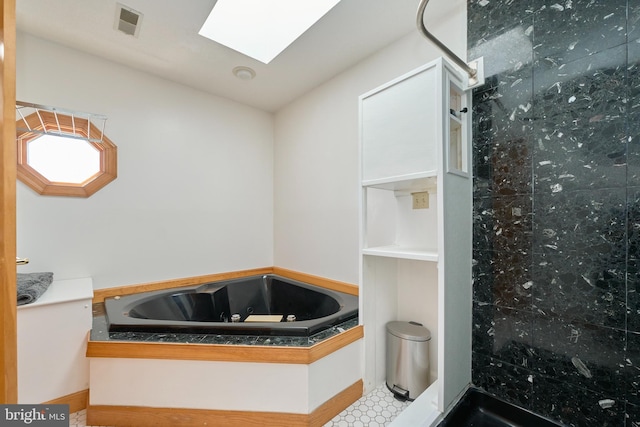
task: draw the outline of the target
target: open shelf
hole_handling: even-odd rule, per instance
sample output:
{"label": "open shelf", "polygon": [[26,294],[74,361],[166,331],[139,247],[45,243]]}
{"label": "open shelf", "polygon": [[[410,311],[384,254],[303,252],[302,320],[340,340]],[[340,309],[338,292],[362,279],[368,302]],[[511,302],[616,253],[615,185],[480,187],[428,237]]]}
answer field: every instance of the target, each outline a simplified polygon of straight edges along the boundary
{"label": "open shelf", "polygon": [[[438,234],[438,222],[437,217],[438,205],[437,194],[434,187],[436,178],[419,179],[419,187],[411,187],[406,180],[400,185],[387,187],[371,186],[363,188],[366,213],[364,228],[365,232],[362,251],[363,255],[438,262],[437,238]],[[425,187],[433,189],[427,191],[429,200],[427,209],[413,209],[411,193],[415,191],[425,191]]]}
{"label": "open shelf", "polygon": [[406,247],[395,245],[389,245],[387,246],[383,246],[363,248],[362,253],[365,255],[386,257],[417,260],[437,262],[438,260],[438,256],[437,249],[432,249],[412,247]]}
{"label": "open shelf", "polygon": [[432,170],[423,172],[411,174],[362,181],[362,187],[374,188],[399,192],[403,192],[409,194],[413,192],[430,190],[433,191],[437,188],[437,170]]}

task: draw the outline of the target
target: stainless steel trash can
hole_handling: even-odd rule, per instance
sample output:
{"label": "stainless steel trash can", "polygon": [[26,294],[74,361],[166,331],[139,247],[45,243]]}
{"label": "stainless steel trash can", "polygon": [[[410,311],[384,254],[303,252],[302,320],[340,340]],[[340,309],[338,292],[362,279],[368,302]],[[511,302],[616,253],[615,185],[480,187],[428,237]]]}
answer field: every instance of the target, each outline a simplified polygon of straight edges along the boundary
{"label": "stainless steel trash can", "polygon": [[392,321],[386,324],[387,333],[386,352],[386,386],[400,399],[413,400],[429,386],[429,354],[428,349],[431,336],[430,331],[419,323],[413,322]]}

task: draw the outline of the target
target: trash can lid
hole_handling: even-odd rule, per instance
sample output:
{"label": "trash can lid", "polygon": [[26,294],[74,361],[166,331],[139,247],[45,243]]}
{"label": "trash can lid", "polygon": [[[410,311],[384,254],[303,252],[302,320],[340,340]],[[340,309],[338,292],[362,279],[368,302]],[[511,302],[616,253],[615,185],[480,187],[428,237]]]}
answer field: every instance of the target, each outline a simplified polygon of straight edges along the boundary
{"label": "trash can lid", "polygon": [[387,323],[386,327],[388,332],[397,337],[414,341],[429,341],[431,338],[431,334],[429,330],[420,324],[415,322],[392,321]]}

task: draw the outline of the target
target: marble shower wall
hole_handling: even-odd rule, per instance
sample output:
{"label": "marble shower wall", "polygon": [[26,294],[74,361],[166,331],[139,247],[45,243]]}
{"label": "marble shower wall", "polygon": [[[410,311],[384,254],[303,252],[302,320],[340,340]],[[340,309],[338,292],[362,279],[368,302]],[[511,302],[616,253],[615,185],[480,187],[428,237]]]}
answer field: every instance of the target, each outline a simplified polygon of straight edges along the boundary
{"label": "marble shower wall", "polygon": [[640,263],[640,0],[468,0],[468,58],[484,57],[487,84],[474,90],[473,125],[474,174],[473,383],[500,397],[565,424],[577,426],[640,426]]}

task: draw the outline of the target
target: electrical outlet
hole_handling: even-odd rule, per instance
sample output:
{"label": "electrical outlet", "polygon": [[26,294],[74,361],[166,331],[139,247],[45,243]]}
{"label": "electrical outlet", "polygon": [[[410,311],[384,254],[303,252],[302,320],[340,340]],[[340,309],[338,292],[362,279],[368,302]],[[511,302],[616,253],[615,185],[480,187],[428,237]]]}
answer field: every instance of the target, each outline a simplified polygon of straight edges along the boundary
{"label": "electrical outlet", "polygon": [[426,192],[420,192],[412,193],[413,203],[413,209],[425,209],[429,208],[429,193],[425,191]]}

